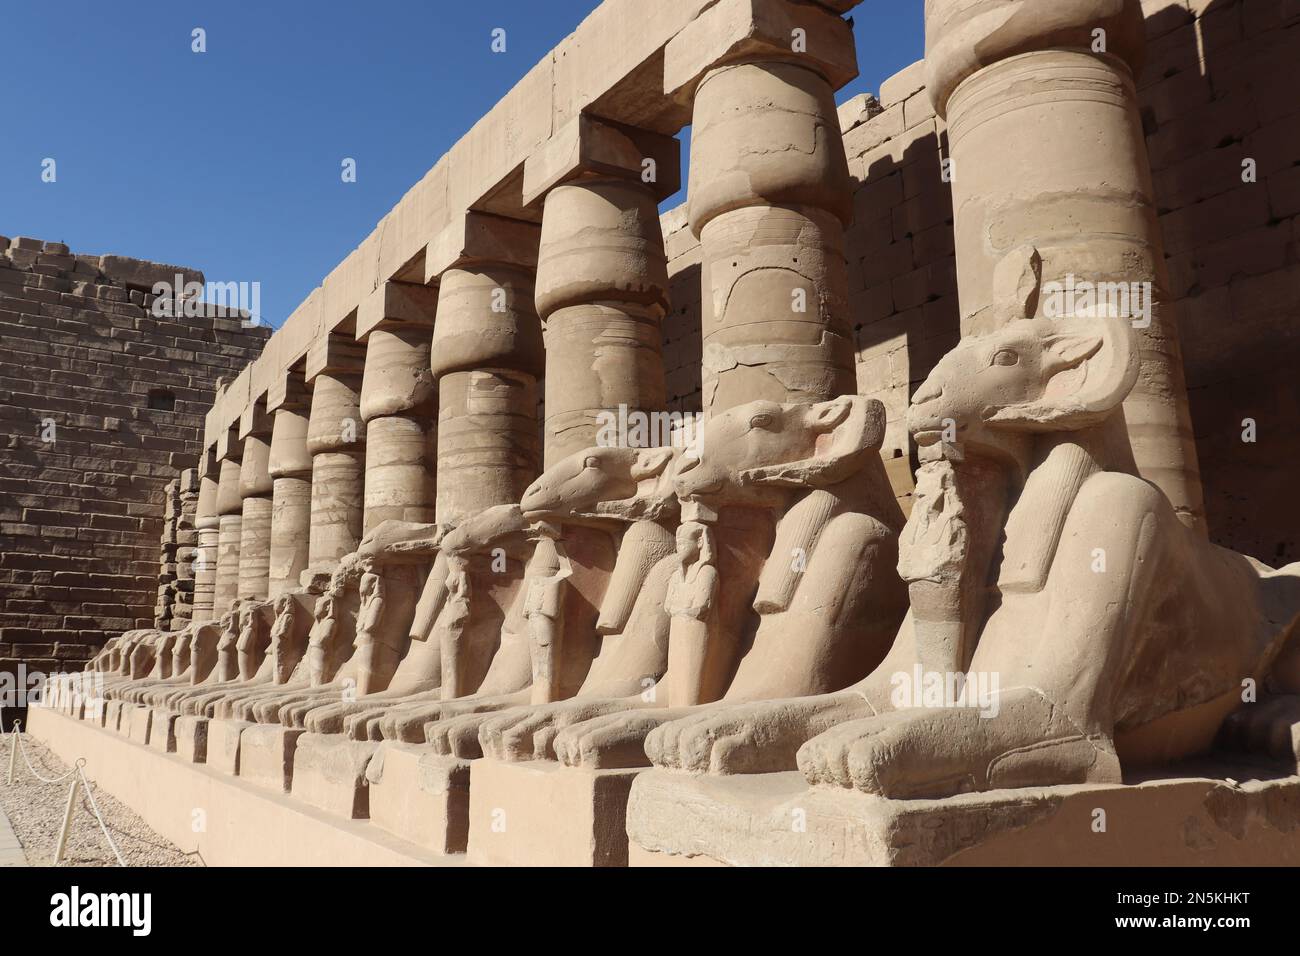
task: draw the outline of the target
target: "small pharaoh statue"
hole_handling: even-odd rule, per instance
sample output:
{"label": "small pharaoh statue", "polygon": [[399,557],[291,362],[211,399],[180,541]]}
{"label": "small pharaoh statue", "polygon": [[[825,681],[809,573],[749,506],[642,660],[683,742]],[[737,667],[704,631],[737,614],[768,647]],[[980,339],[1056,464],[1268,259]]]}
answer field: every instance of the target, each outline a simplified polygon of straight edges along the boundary
{"label": "small pharaoh statue", "polygon": [[669,581],[665,601],[671,619],[669,645],[670,662],[669,669],[673,676],[670,688],[671,706],[687,706],[701,703],[701,691],[704,681],[711,612],[716,602],[718,579],[712,530],[706,524],[696,521],[684,521],[676,531],[677,554],[680,562]]}
{"label": "small pharaoh statue", "polygon": [[468,559],[463,556],[449,554],[447,558],[448,575],[446,596],[434,630],[438,631],[442,657],[443,691],[444,699],[453,699],[469,692],[468,688],[463,687],[465,676],[459,660],[463,643],[462,638],[464,627],[470,617],[471,594]]}
{"label": "small pharaoh statue", "polygon": [[532,704],[550,703],[558,698],[558,656],[563,649],[559,647],[566,582],[573,573],[571,564],[561,545],[552,535],[544,534],[538,539],[530,570],[524,612],[527,621],[532,664]]}

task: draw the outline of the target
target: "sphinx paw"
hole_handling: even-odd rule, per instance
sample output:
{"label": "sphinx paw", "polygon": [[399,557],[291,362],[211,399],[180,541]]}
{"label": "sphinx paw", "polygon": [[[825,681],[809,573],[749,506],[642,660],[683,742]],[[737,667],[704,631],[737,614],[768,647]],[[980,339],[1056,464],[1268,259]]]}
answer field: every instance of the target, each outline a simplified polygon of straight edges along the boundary
{"label": "sphinx paw", "polygon": [[464,759],[476,759],[484,755],[479,739],[479,732],[483,723],[493,715],[487,714],[467,714],[448,718],[425,725],[426,741],[434,752],[440,755]]}
{"label": "sphinx paw", "polygon": [[540,725],[533,710],[526,708],[519,708],[497,713],[480,725],[478,733],[480,745],[485,756],[504,761],[525,761],[533,758],[533,734]]}
{"label": "sphinx paw", "polygon": [[643,767],[651,765],[645,753],[645,741],[647,736],[666,719],[648,711],[627,711],[600,716],[577,723],[560,731],[554,738],[553,747],[558,761],[568,766],[590,769]]}
{"label": "sphinx paw", "polygon": [[737,708],[724,709],[693,715],[663,724],[652,731],[645,740],[645,753],[655,765],[687,772],[721,774],[771,772],[780,769],[793,769],[793,752],[785,763],[766,746],[766,737],[750,712]]}

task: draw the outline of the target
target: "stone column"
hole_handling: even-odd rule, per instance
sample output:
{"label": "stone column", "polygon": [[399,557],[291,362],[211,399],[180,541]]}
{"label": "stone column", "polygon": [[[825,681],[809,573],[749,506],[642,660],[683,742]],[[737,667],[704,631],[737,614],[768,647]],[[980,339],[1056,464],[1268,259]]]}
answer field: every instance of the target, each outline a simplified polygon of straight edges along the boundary
{"label": "stone column", "polygon": [[1121,283],[1128,289],[1150,290],[1148,314],[1134,317],[1141,343],[1142,374],[1123,409],[1138,472],[1163,490],[1187,525],[1203,527],[1203,497],[1188,410],[1174,303],[1168,300],[1165,260],[1134,79],[1145,45],[1140,0],[1073,0],[1047,5],[1029,0],[927,0],[927,84],[938,114],[947,120],[951,156],[958,276],[963,333],[981,333],[1017,316],[993,298],[993,272],[1004,256],[1020,246],[1034,246],[1042,258],[1042,282],[1046,284]]}
{"label": "stone column", "polygon": [[525,164],[523,200],[528,205],[544,204],[537,272],[536,307],[544,327],[546,372],[545,385],[544,466],[548,468],[574,452],[596,445],[599,412],[647,412],[665,409],[661,322],[669,309],[667,268],[657,203],[678,190],[680,175],[679,147],[676,139],[579,115]]}
{"label": "stone column", "polygon": [[312,457],[312,476],[308,573],[329,573],[343,556],[355,551],[362,538],[364,486],[365,425],[360,413],[360,392],[365,350],[344,333],[328,333],[314,342],[306,358],[306,376],[313,389],[306,446]]}
{"label": "stone column", "polygon": [[273,481],[269,472],[271,421],[265,410],[265,401],[258,401],[249,406],[241,417],[240,432],[243,442],[240,478],[240,492],[242,500],[242,511],[237,598],[264,602],[268,596],[268,581],[270,562]]}
{"label": "stone column", "polygon": [[238,595],[242,530],[242,497],[240,493],[241,449],[240,443],[227,437],[219,446],[219,477],[216,505],[219,518],[217,559],[212,615],[217,621],[231,608]]}
{"label": "stone column", "polygon": [[693,105],[688,222],[702,249],[703,403],[706,415],[760,398],[778,402],[814,402],[857,391],[842,232],[852,218],[852,192],[833,93],[857,73],[853,37],[848,23],[821,7],[773,0],[727,0],[700,17],[670,42],[665,52],[665,89],[670,96]]}
{"label": "stone column", "polygon": [[410,283],[386,282],[363,302],[359,310],[357,337],[367,345],[359,412],[366,424],[364,530],[366,534],[387,519],[426,524],[434,519],[434,461],[437,431],[435,421],[436,393],[430,366],[430,348],[438,290]]}
{"label": "stone column", "polygon": [[[473,531],[465,531],[467,550],[456,558],[457,575],[427,582],[426,597],[451,587],[432,631],[438,638],[429,645],[441,655],[436,669],[445,699],[482,689],[490,667],[502,692],[525,686],[529,663],[526,642],[512,639],[500,615],[511,606],[522,579],[524,555],[519,548],[518,514],[509,514],[540,470],[537,380],[543,372],[542,335],[534,304],[534,277],[540,228],[535,224],[470,211],[442,231],[426,248],[426,281],[440,286],[430,366],[439,393],[436,521],[457,527],[482,516]],[[500,545],[508,555],[503,568],[489,552]],[[505,645],[523,653],[509,654]],[[499,662],[508,658],[514,667]]]}
{"label": "stone column", "polygon": [[217,510],[218,485],[217,464],[211,449],[207,449],[200,460],[200,487],[195,519],[197,546],[194,564],[194,604],[192,621],[197,624],[213,620],[214,598],[219,540],[219,516]]}
{"label": "stone column", "polygon": [[436,477],[436,521],[452,524],[495,505],[515,504],[539,472],[537,382],[543,371],[542,337],[534,303],[534,276],[539,229],[531,223],[471,212],[435,239],[425,257],[428,280],[438,283],[437,317],[432,340],[431,373],[438,386],[438,431]]}
{"label": "stone column", "polygon": [[272,601],[299,586],[301,573],[309,565],[309,544],[311,531],[312,457],[307,447],[309,396],[301,370],[291,370],[282,374],[268,394],[267,406],[273,416],[268,472],[273,483],[267,599]]}

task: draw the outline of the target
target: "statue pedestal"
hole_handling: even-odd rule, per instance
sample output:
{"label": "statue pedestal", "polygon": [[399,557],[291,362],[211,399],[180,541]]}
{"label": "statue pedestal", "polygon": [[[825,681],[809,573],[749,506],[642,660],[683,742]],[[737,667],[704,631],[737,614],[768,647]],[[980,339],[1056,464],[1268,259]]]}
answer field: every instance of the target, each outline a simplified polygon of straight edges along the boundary
{"label": "statue pedestal", "polygon": [[627,864],[626,810],[629,790],[642,769],[587,770],[572,768],[550,761],[509,762],[481,759],[472,763],[470,796],[468,862],[481,865],[622,866]]}
{"label": "statue pedestal", "polygon": [[119,730],[131,740],[142,745],[148,745],[152,721],[152,709],[136,704],[129,704],[124,708],[122,721]]}
{"label": "statue pedestal", "polygon": [[1300,776],[1251,779],[1249,769],[1237,767],[1228,776],[1243,782],[1234,785],[1222,776],[1159,776],[1120,785],[1075,785],[963,795],[943,800],[889,800],[849,790],[809,787],[800,773],[698,777],[657,769],[643,773],[633,786],[627,813],[630,865],[973,866],[1211,866],[1300,864],[1300,831],[1295,822],[1295,808],[1300,805]]}
{"label": "statue pedestal", "polygon": [[[278,792],[289,793],[292,786],[295,755],[298,740],[306,731],[302,729],[290,729],[278,724],[252,724],[247,725],[239,736],[238,751],[238,775],[243,780]],[[210,754],[213,740],[210,728]]]}
{"label": "statue pedestal", "polygon": [[155,707],[150,709],[151,715],[151,725],[149,743],[151,748],[163,753],[173,752],[176,748],[175,723],[178,715],[163,708]]}
{"label": "statue pedestal", "polygon": [[119,727],[123,710],[126,705],[120,700],[115,699],[107,701],[104,711],[103,727],[113,732],[117,732]]}
{"label": "statue pedestal", "polygon": [[107,702],[102,696],[93,696],[85,699],[83,705],[79,711],[74,711],[73,718],[102,727],[104,722]]}
{"label": "statue pedestal", "polygon": [[256,725],[250,722],[231,719],[209,719],[207,731],[207,742],[206,763],[213,769],[233,776],[240,774],[241,737],[244,730]]}
{"label": "statue pedestal", "polygon": [[304,733],[298,740],[292,759],[291,776],[291,792],[294,797],[320,809],[339,814],[349,819],[366,819],[369,815],[369,790],[366,775],[367,765],[380,744],[370,741],[355,741],[339,735]]}
{"label": "statue pedestal", "polygon": [[173,724],[173,732],[175,743],[174,750],[181,759],[193,763],[207,763],[209,718],[197,715],[177,715]]}
{"label": "statue pedestal", "polygon": [[370,821],[388,832],[417,845],[441,854],[463,854],[467,847],[469,824],[469,787],[471,762],[435,754],[425,745],[384,741],[376,753],[369,776]]}

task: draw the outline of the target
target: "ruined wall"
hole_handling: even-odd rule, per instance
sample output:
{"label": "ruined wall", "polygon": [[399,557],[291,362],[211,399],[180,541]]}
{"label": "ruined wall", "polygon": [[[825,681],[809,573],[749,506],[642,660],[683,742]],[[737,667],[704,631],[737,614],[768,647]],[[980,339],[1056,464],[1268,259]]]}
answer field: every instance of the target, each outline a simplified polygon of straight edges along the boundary
{"label": "ruined wall", "polygon": [[182,273],[189,282],[203,279],[192,270],[112,256],[72,255],[64,244],[0,237],[0,504],[0,668],[12,671],[21,660],[31,669],[75,668],[109,637],[128,628],[153,626],[159,587],[160,540],[164,531],[164,490],[181,469],[192,467],[201,448],[204,417],[219,378],[229,378],[258,355],[270,329],[244,328],[237,317],[155,318],[150,311],[152,283]]}
{"label": "ruined wall", "polygon": [[[1300,61],[1300,3],[1295,0],[1144,0],[1150,49],[1138,85],[1171,279],[1170,295],[1181,301],[1184,360],[1211,535],[1216,542],[1276,566],[1300,559],[1300,503],[1293,494],[1300,457],[1300,377],[1292,361],[1300,342],[1300,99],[1295,92],[1295,70]],[[843,104],[839,111],[855,192],[855,220],[847,235],[859,391],[886,404],[889,426],[883,451],[895,490],[907,499],[915,450],[909,448],[903,419],[911,394],[959,337],[950,188],[940,173],[947,135],[925,92],[923,64],[917,63],[883,83],[878,101],[864,94]],[[679,209],[663,217],[673,283],[673,315],[664,327],[669,399],[682,411],[699,410],[699,254]],[[1244,419],[1255,420],[1258,441],[1242,441]],[[1256,160],[1257,181],[1243,182],[1243,161]]]}

